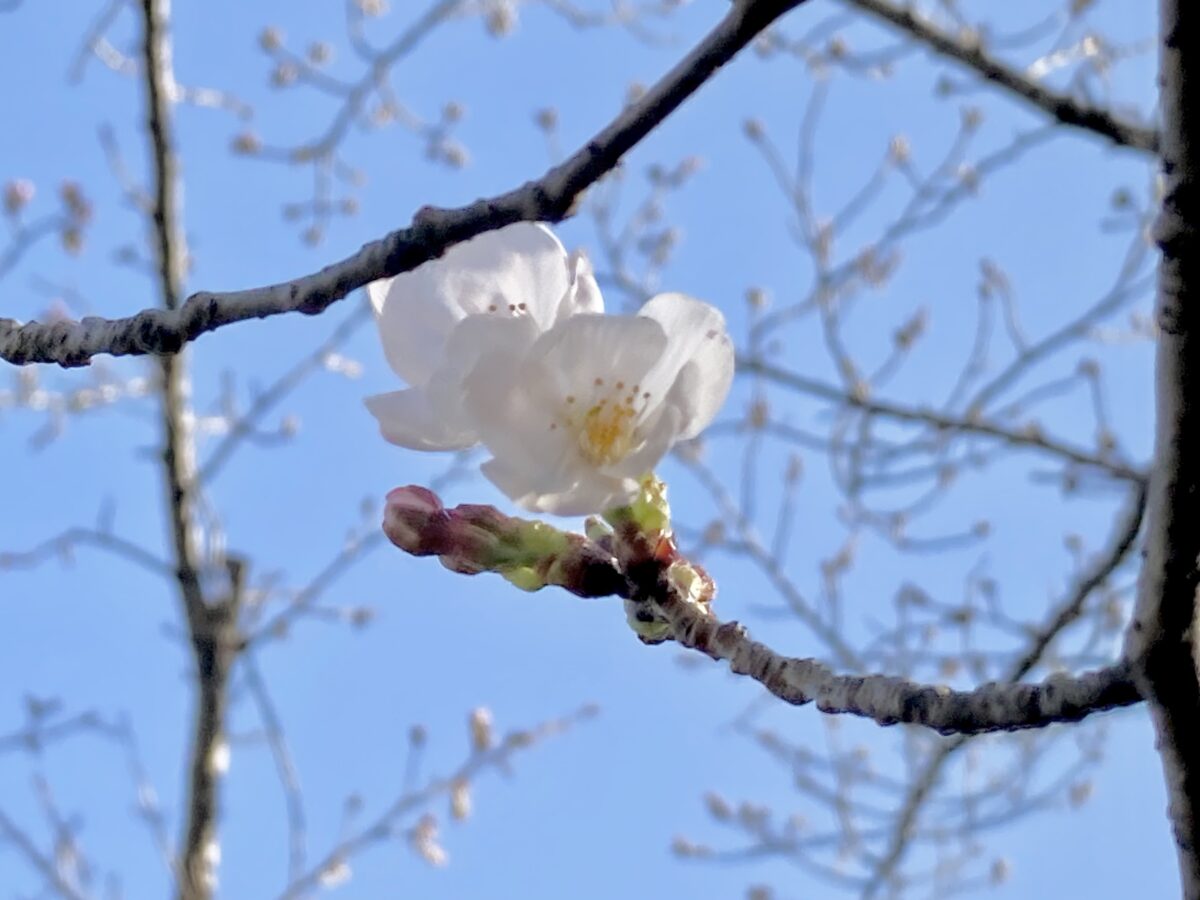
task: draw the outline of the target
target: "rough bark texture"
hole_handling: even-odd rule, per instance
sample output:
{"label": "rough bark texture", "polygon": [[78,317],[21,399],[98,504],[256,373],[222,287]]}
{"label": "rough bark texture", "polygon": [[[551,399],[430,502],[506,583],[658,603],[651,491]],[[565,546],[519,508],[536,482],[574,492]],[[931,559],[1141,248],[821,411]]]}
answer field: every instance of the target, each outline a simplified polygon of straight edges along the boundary
{"label": "rough bark texture", "polygon": [[1161,0],[1160,82],[1161,86],[1163,200],[1155,236],[1162,253],[1159,272],[1158,317],[1160,331],[1156,364],[1157,422],[1155,460],[1150,489],[1146,559],[1139,587],[1139,596],[1127,643],[1127,653],[1153,716],[1169,799],[1169,813],[1178,850],[1183,896],[1200,899],[1200,696],[1195,639],[1196,594],[1200,581],[1200,249],[1200,76],[1200,9],[1192,0]]}
{"label": "rough bark texture", "polygon": [[925,726],[944,734],[964,735],[1042,727],[1058,722],[1078,721],[1099,711],[1139,703],[1141,698],[1125,663],[1078,675],[1056,674],[1037,684],[988,683],[969,691],[955,691],[943,685],[919,684],[903,678],[881,675],[838,675],[817,660],[785,657],[751,638],[737,622],[722,623],[675,597],[660,595],[651,599],[656,611],[668,621],[674,641],[728,663],[732,672],[751,677],[784,702],[795,705],[813,704],[826,713],[847,713],[872,719],[883,726],[902,723]]}

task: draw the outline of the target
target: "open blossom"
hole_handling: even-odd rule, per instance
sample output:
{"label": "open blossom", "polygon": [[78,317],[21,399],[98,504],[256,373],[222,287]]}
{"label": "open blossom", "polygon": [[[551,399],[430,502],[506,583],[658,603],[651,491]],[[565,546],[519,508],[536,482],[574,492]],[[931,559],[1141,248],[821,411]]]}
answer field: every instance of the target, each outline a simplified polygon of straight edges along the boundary
{"label": "open blossom", "polygon": [[552,232],[541,224],[517,223],[453,246],[442,257],[396,277],[371,283],[368,287],[387,361],[410,388],[368,397],[366,403],[387,441],[421,451],[464,449],[478,442],[478,433],[463,407],[463,382],[483,352],[506,348],[517,350],[530,346],[542,332],[575,313],[603,312],[601,296],[587,259],[580,253],[569,255]]}
{"label": "open blossom", "polygon": [[638,478],[653,469],[675,442],[696,436],[712,420],[728,393],[734,370],[734,355],[722,315],[716,308],[683,294],[656,295],[633,316],[578,315],[559,323],[526,348],[498,347],[482,355],[465,381],[465,407],[493,458],[482,466],[483,474],[525,509],[568,515],[595,512],[629,501],[637,492]]}
{"label": "open blossom", "polygon": [[598,512],[630,501],[638,491],[638,478],[649,473],[676,442],[694,437],[710,423],[728,393],[734,370],[734,354],[722,314],[711,305],[679,293],[660,294],[648,301],[636,315],[604,315],[599,289],[584,256],[568,254],[543,226],[520,224],[476,237],[412,272],[369,287],[388,361],[411,388],[366,399],[388,441],[417,450],[462,449],[481,441],[493,455],[481,470],[496,486],[525,509],[567,515]]}

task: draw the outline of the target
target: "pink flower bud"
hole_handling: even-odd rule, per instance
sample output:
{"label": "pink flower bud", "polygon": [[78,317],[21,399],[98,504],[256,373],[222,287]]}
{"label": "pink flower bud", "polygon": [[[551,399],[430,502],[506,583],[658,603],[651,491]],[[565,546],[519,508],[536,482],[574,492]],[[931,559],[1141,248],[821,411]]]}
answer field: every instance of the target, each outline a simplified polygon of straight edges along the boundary
{"label": "pink flower bud", "polygon": [[527,591],[555,584],[583,597],[620,595],[627,591],[627,581],[609,551],[581,535],[561,532],[546,524],[507,516],[489,505],[464,504],[447,510],[435,493],[421,486],[396,488],[387,495],[383,527],[389,539],[400,548],[416,556],[436,555],[447,569],[465,574],[495,571]]}

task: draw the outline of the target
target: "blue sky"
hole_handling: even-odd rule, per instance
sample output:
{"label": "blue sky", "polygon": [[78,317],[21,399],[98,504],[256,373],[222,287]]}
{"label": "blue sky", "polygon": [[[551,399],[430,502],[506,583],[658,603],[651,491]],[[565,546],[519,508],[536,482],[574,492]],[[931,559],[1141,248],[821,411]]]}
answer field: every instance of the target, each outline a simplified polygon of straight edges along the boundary
{"label": "blue sky", "polygon": [[[825,896],[827,889],[784,862],[685,864],[668,853],[673,834],[734,848],[740,839],[707,820],[700,797],[709,789],[819,821],[828,813],[794,792],[788,773],[730,727],[761,691],[708,665],[680,666],[675,649],[641,647],[614,602],[518,593],[496,578],[466,579],[384,548],[361,561],[326,597],[331,606],[373,608],[370,628],[309,620],[257,654],[293,749],[305,796],[312,859],[337,841],[345,796],[360,792],[368,818],[402,788],[408,730],[418,722],[430,732],[423,772],[449,772],[465,755],[467,711],[487,705],[501,729],[528,727],[595,701],[599,716],[518,756],[508,776],[488,772],[477,785],[472,819],[442,827],[451,865],[430,869],[396,839],[355,858],[339,897],[740,896],[748,884],[771,884],[783,898]],[[671,40],[651,46],[619,30],[576,31],[542,9],[523,10],[516,32],[498,42],[474,18],[445,26],[397,70],[397,93],[416,114],[430,119],[450,100],[466,110],[455,134],[472,156],[462,172],[426,162],[420,141],[398,129],[349,136],[343,154],[366,174],[358,216],[334,218],[320,247],[306,248],[280,206],[309,196],[308,170],[231,156],[228,144],[245,125],[221,110],[179,110],[187,231],[196,257],[189,288],[232,289],[297,276],[405,223],[421,204],[454,205],[507,189],[542,172],[550,157],[532,114],[556,107],[562,147],[575,148],[619,109],[630,83],[654,80],[715,18],[710,4],[689,4],[659,30]],[[943,398],[972,333],[980,257],[991,257],[1009,273],[1028,333],[1043,334],[1108,285],[1128,237],[1097,228],[1117,187],[1145,195],[1150,173],[1144,162],[1088,138],[1062,134],[990,179],[942,225],[905,242],[900,274],[861,304],[846,333],[870,357],[918,306],[931,309],[929,340],[887,393],[917,405]],[[101,553],[81,548],[72,564],[0,573],[0,737],[21,727],[24,696],[60,697],[66,708],[128,718],[174,838],[191,701],[176,601],[162,580]],[[79,86],[65,78],[94,6],[72,1],[68,17],[28,4],[0,19],[5,96],[0,178],[27,177],[40,187],[31,212],[52,210],[57,182],[81,182],[96,206],[84,254],[67,259],[51,241],[37,245],[0,284],[2,314],[30,319],[46,307],[45,280],[77,291],[89,314],[124,315],[153,302],[151,280],[113,256],[141,239],[141,222],[123,201],[96,134],[109,125],[131,170],[141,172],[145,152],[136,84],[91,62]],[[746,55],[732,65],[626,160],[626,195],[636,203],[647,166],[699,155],[704,167],[664,204],[683,237],[662,284],[718,303],[740,341],[749,326],[743,291],[761,284],[779,306],[800,297],[813,273],[788,233],[789,209],[741,126],[752,115],[789,156],[814,76],[799,62]],[[274,447],[244,447],[210,490],[230,547],[253,558],[252,577],[300,587],[341,549],[365,499],[438,476],[447,459],[401,452],[379,440],[359,398],[394,384],[368,325],[342,350],[364,366],[360,380],[319,371],[280,410],[301,422],[296,439]],[[1035,620],[1069,582],[1064,533],[1078,533],[1091,550],[1101,545],[1120,496],[1111,489],[1074,501],[1027,477],[1040,463],[1025,454],[980,476],[964,476],[949,502],[915,527],[937,535],[990,519],[990,538],[950,555],[900,555],[867,534],[858,567],[844,580],[846,633],[860,637],[872,619],[887,619],[897,587],[912,582],[950,599],[973,566],[985,566],[1015,609]],[[1137,711],[1102,717],[1107,738],[1091,801],[1078,811],[1058,801],[1046,812],[986,834],[986,856],[1012,860],[1012,880],[991,894],[1014,897],[1168,895],[1176,884],[1157,761],[1145,717]],[[98,413],[70,417],[66,433],[39,451],[29,447],[45,416],[0,409],[0,467],[7,479],[0,522],[0,551],[23,549],[112,508],[116,532],[161,553],[163,540],[152,403],[134,399]],[[333,72],[357,71],[341,37],[341,4],[176,4],[176,65],[181,83],[234,90],[256,107],[253,129],[271,144],[303,140],[319,132],[334,109],[308,89],[272,92],[255,35],[276,24],[295,48],[328,37],[337,49]],[[119,874],[126,897],[161,896],[169,882],[145,828],[131,813],[136,798],[124,755],[108,742],[84,735],[35,756],[0,753],[0,810],[46,839],[31,774],[43,773],[96,865]],[[932,88],[947,69],[916,54],[892,80],[835,77],[818,130],[815,203],[835,210],[875,168],[895,133],[908,135],[916,164],[928,170],[958,128],[960,101],[937,99]],[[236,739],[225,797],[221,883],[227,897],[272,897],[283,887],[286,859],[281,790],[262,742]],[[351,309],[346,303],[322,316],[240,324],[198,341],[192,351],[199,411],[215,409],[224,372],[235,372],[240,392],[269,382],[314,348]],[[707,559],[721,586],[717,609],[794,655],[821,652],[810,633],[786,616],[762,574],[725,553]],[[1131,459],[1144,460],[1150,445],[1149,345],[1096,346],[1114,428]],[[817,564],[845,540],[826,464],[809,453],[788,568],[807,593],[818,593]],[[974,161],[1040,120],[1007,99],[973,91],[987,118],[967,158]],[[810,321],[786,332],[782,363],[828,381],[836,376]],[[823,746],[828,737],[815,710],[770,709],[759,720],[794,742]],[[1076,391],[1042,411],[1057,432],[1087,444],[1092,428],[1087,396]],[[714,509],[679,465],[665,467],[681,522],[703,526]],[[1121,101],[1148,109],[1152,59],[1143,56],[1118,69],[1113,87]],[[895,765],[903,733],[845,721],[838,734],[869,746],[882,766]],[[0,897],[36,894],[36,875],[0,843]],[[789,448],[769,444],[761,458],[760,503],[770,511]],[[844,239],[850,245],[876,232],[903,196],[896,184]],[[1109,2],[1094,21],[1116,33],[1149,34],[1152,24]],[[737,443],[714,438],[709,459],[732,486],[738,477]],[[815,405],[774,393],[771,402],[795,425],[822,421]],[[446,491],[451,501],[504,502],[477,477]],[[560,228],[565,244],[598,250],[587,215]],[[232,717],[235,737],[261,728],[242,688]],[[797,35],[831,9],[815,0],[782,26]],[[1083,351],[1069,351],[1038,373],[1043,380],[1075,370]],[[383,42],[412,14],[400,2],[376,27]],[[78,388],[90,374],[42,372],[51,389]],[[753,386],[738,382],[727,419],[741,416]],[[856,27],[846,33],[855,48],[881,42],[880,32]],[[118,47],[134,34],[128,14],[111,32]],[[111,365],[125,379],[146,371],[139,361]],[[1069,737],[1054,751],[1060,770],[1071,757]]]}

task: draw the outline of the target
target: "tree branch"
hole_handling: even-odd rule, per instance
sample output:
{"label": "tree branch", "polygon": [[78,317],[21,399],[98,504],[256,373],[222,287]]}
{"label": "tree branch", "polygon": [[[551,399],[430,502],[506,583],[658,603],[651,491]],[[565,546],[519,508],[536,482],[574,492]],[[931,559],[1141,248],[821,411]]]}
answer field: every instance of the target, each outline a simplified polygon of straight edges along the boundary
{"label": "tree branch", "polygon": [[[228,702],[229,677],[239,644],[236,634],[243,573],[241,563],[229,563],[230,588],[228,594],[208,602],[199,577],[203,564],[195,506],[197,487],[186,356],[169,354],[160,360],[163,434],[163,473],[176,576],[194,656],[198,696],[192,736],[186,811],[178,870],[178,900],[209,900],[213,892],[219,781],[224,770],[219,761]],[[159,292],[165,312],[154,311],[158,315],[179,315],[188,255],[180,221],[177,159],[173,144],[171,105],[176,92],[169,32],[170,0],[141,0],[143,24],[142,73],[147,99],[147,129],[150,137],[153,187],[149,216]]]}
{"label": "tree branch", "polygon": [[196,337],[231,323],[293,312],[315,315],[372,281],[406,272],[445,252],[449,247],[484,232],[520,221],[560,221],[572,214],[582,192],[620,163],[620,159],[771,23],[807,0],[738,0],[719,24],[638,102],[631,105],[572,156],[539,179],[507,193],[456,209],[422,208],[409,226],[364,246],[358,252],[315,273],[268,287],[222,293],[198,292],[179,308],[148,309],[129,317],[111,320],[91,316],[77,322],[19,324],[12,319],[0,319],[0,358],[14,364],[55,363],[65,367],[85,365],[96,355],[174,354]]}
{"label": "tree branch", "polygon": [[1158,310],[1159,333],[1156,361],[1156,447],[1149,497],[1150,508],[1146,552],[1133,620],[1127,635],[1126,651],[1151,711],[1164,771],[1172,825],[1177,846],[1183,897],[1200,899],[1200,677],[1197,672],[1197,591],[1200,586],[1200,408],[1200,198],[1200,113],[1194,102],[1200,82],[1200,7],[1185,0],[1160,0],[1160,47],[1163,195],[1155,236],[1162,254],[1159,267]]}
{"label": "tree branch", "polygon": [[1023,446],[1060,457],[1069,462],[1102,470],[1117,478],[1138,483],[1145,482],[1145,473],[1121,460],[1075,447],[1036,431],[1008,427],[977,416],[952,416],[929,409],[908,407],[892,402],[871,399],[781,368],[759,359],[738,358],[738,371],[756,374],[770,381],[840,405],[848,405],[871,415],[877,415],[896,420],[926,425],[938,431],[974,434],[993,438],[1013,446]]}
{"label": "tree branch", "polygon": [[[1105,583],[1129,556],[1133,550],[1145,516],[1146,492],[1140,489],[1135,494],[1125,514],[1112,534],[1107,548],[1088,569],[1081,573],[1067,597],[1052,611],[1041,629],[1034,633],[1030,646],[1013,664],[1006,674],[1006,681],[1013,682],[1022,679],[1041,663],[1046,652],[1063,629],[1077,618],[1088,597]],[[864,899],[873,897],[890,880],[910,846],[918,816],[939,782],[942,770],[952,757],[969,742],[970,738],[961,736],[943,743],[925,764],[920,773],[914,780],[897,818],[887,850],[879,860],[863,895]]]}
{"label": "tree branch", "polygon": [[[922,725],[945,734],[963,735],[1041,727],[1057,722],[1079,721],[1095,712],[1138,703],[1141,698],[1124,661],[1097,671],[1075,675],[1055,674],[1038,684],[1016,684],[1027,672],[1017,670],[1008,684],[988,683],[970,691],[954,691],[942,685],[926,685],[887,675],[838,675],[818,660],[787,657],[752,639],[741,624],[716,620],[697,585],[708,580],[679,555],[671,531],[644,532],[632,519],[610,520],[616,532],[594,540],[561,533],[542,550],[527,546],[530,525],[545,525],[511,517],[487,506],[463,505],[447,510],[433,491],[409,486],[390,492],[383,526],[393,544],[416,556],[437,556],[451,570],[472,574],[490,571],[509,576],[514,565],[538,572],[541,585],[555,584],[586,598],[615,594],[626,599],[629,621],[655,627],[637,632],[647,644],[671,640],[729,664],[733,673],[751,677],[785,702],[798,706],[813,703],[824,712],[860,715],[883,725],[902,723]],[[1137,515],[1072,596],[1085,596],[1107,577],[1129,550],[1141,516]],[[1057,612],[1048,628],[1064,627],[1073,617]],[[688,580],[674,574],[679,565],[695,573]],[[1051,639],[1039,635],[1034,641],[1045,648]]]}
{"label": "tree branch", "polygon": [[67,900],[88,900],[88,896],[65,878],[52,858],[41,851],[27,834],[21,829],[0,809],[0,838],[14,846],[43,877],[46,881],[48,890]]}
{"label": "tree branch", "polygon": [[955,691],[940,685],[925,685],[886,675],[839,676],[817,660],[786,657],[750,638],[745,628],[736,622],[721,623],[673,594],[660,594],[651,599],[654,610],[670,625],[673,639],[681,645],[729,663],[732,672],[753,678],[777,697],[795,706],[813,703],[824,713],[847,713],[871,719],[883,726],[904,723],[924,726],[945,734],[965,735],[1043,727],[1053,723],[1078,721],[1096,712],[1138,703],[1141,699],[1125,662],[1076,676],[1057,674],[1038,684],[986,684],[969,691]]}
{"label": "tree branch", "polygon": [[940,29],[909,6],[902,7],[888,0],[842,0],[845,4],[886,22],[916,39],[938,54],[967,66],[985,79],[1025,101],[1064,125],[1080,129],[1101,137],[1117,145],[1152,154],[1158,152],[1159,136],[1153,128],[1121,119],[1113,113],[1049,88],[992,56],[979,41],[967,42]]}

